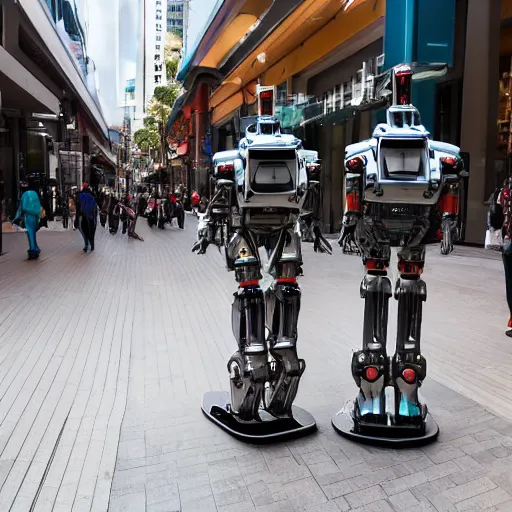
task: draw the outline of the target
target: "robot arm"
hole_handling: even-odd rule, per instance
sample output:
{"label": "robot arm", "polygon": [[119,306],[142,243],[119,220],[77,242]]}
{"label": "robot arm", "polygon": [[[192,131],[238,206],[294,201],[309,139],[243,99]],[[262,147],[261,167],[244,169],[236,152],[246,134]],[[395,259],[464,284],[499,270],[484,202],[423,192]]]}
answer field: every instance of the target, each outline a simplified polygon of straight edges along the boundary
{"label": "robot arm", "polygon": [[306,232],[305,241],[313,241],[313,246],[315,252],[332,254],[332,246],[321,233],[320,224],[321,198],[321,165],[317,152],[309,152],[316,156],[309,162],[306,155],[306,169],[308,182],[307,195],[305,205],[305,209],[310,211],[302,212],[303,228]]}
{"label": "robot arm", "polygon": [[204,214],[198,214],[199,219],[198,224],[197,240],[191,251],[200,254],[205,254],[207,249],[210,244],[215,244],[219,249],[227,244],[228,229],[230,212],[231,198],[231,191],[233,187],[233,181],[225,179],[217,180],[217,191],[208,205]]}

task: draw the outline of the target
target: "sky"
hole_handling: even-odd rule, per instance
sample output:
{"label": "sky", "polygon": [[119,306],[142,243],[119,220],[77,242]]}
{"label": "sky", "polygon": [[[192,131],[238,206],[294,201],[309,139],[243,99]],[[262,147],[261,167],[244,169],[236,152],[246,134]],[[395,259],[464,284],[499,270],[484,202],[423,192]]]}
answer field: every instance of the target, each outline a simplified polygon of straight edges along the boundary
{"label": "sky", "polygon": [[[124,100],[124,91],[127,80],[135,78],[137,53],[138,33],[139,28],[138,11],[139,0],[75,0],[78,6],[82,7],[87,28],[88,52],[96,67],[96,81],[99,89],[98,94],[105,120],[109,126],[113,125],[118,126],[123,123],[124,111],[119,106]],[[107,1],[110,8],[105,8]]]}
{"label": "sky", "polygon": [[189,48],[186,50],[188,55],[189,51],[197,45],[199,38],[202,34],[212,12],[218,1],[219,0],[190,0],[189,5],[190,14],[189,17],[189,25],[188,34]]}

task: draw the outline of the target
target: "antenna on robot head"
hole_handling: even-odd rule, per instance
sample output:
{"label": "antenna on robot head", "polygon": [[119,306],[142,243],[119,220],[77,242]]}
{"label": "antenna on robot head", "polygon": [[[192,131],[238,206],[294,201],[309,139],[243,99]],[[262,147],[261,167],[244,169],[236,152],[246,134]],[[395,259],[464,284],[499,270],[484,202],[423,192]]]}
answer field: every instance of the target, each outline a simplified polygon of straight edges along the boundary
{"label": "antenna on robot head", "polygon": [[412,105],[412,79],[413,71],[408,65],[400,65],[392,69],[392,105]]}

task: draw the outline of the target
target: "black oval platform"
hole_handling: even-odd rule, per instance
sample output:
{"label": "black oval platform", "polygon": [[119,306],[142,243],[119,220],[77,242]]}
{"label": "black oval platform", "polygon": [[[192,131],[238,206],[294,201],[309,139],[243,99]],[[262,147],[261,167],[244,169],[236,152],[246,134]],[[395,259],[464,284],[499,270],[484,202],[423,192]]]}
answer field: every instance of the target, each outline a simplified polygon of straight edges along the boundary
{"label": "black oval platform", "polygon": [[208,419],[236,438],[246,442],[262,444],[297,438],[316,431],[316,422],[313,416],[303,409],[293,406],[293,418],[276,418],[263,410],[260,413],[262,421],[242,421],[229,412],[230,398],[228,392],[209,392],[204,395],[202,405],[202,411]]}
{"label": "black oval platform", "polygon": [[372,425],[368,433],[362,434],[354,431],[354,401],[349,401],[345,405],[332,419],[332,424],[335,430],[343,436],[354,441],[379,446],[384,446],[398,448],[406,448],[423,446],[436,440],[439,434],[439,427],[431,415],[427,413],[424,433],[420,434],[417,428],[400,427],[389,425]]}

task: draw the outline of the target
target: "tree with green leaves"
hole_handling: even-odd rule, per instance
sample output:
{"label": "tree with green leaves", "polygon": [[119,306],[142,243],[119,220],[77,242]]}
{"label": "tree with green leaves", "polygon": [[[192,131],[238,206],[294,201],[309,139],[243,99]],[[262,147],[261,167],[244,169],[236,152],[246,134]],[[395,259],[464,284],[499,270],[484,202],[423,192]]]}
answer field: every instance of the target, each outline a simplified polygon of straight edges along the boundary
{"label": "tree with green leaves", "polygon": [[165,61],[166,69],[166,75],[168,80],[175,80],[178,72],[179,60],[177,59],[170,59]]}
{"label": "tree with green leaves", "polygon": [[174,103],[178,97],[180,92],[180,87],[177,83],[165,86],[160,86],[155,88],[153,97],[150,102],[147,111],[149,115],[144,121],[145,126],[151,126],[156,133],[160,141],[160,147],[161,161],[165,166],[165,149],[166,145],[165,138],[165,131],[167,122],[170,116],[171,110]]}
{"label": "tree with green leaves", "polygon": [[160,145],[160,139],[158,131],[152,127],[146,127],[145,127],[136,131],[133,136],[133,140],[142,152],[149,153],[153,150],[157,149]]}
{"label": "tree with green leaves", "polygon": [[166,41],[164,49],[164,58],[166,69],[166,74],[168,82],[174,82],[177,75],[182,48],[183,46],[181,38],[171,33],[166,33]]}
{"label": "tree with green leaves", "polygon": [[147,108],[148,117],[144,118],[144,128],[134,134],[134,140],[140,149],[144,151],[143,147],[137,141],[139,139],[145,148],[151,146],[151,149],[159,149],[162,164],[166,165],[166,160],[165,156],[166,148],[166,142],[165,138],[166,126],[173,106],[181,91],[181,86],[175,80],[177,73],[182,47],[182,42],[180,38],[171,34],[167,34],[164,50],[164,57],[169,85],[157,86],[154,91],[153,96]]}
{"label": "tree with green leaves", "polygon": [[180,88],[179,84],[174,83],[166,86],[159,86],[155,88],[153,95],[152,101],[155,101],[171,108],[178,97],[180,93]]}

